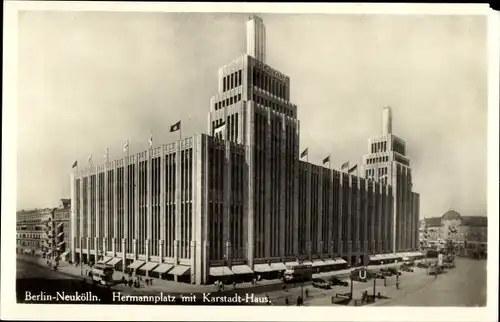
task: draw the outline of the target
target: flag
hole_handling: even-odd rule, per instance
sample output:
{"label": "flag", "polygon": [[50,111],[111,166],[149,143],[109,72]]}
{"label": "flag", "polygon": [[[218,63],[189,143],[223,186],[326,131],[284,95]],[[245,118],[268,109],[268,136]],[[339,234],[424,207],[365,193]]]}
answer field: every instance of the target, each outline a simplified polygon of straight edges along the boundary
{"label": "flag", "polygon": [[216,127],[215,127],[214,131],[214,135],[215,135],[221,132],[225,129],[226,125],[226,123],[224,122],[220,124]]}
{"label": "flag", "polygon": [[357,169],[357,163],[356,165],[349,169],[348,172],[349,173],[351,173]]}
{"label": "flag", "polygon": [[330,156],[329,156],[324,159],[323,160],[323,165],[329,162],[330,162]]}
{"label": "flag", "polygon": [[345,162],[343,165],[342,163],[341,170],[342,170],[346,168],[349,168],[349,161]]}
{"label": "flag", "polygon": [[308,148],[307,148],[300,154],[300,158],[302,158],[307,155],[308,155]]}
{"label": "flag", "polygon": [[104,158],[106,162],[108,161],[108,157],[109,149],[106,149],[105,151]]}
{"label": "flag", "polygon": [[127,140],[123,148],[124,153],[125,152],[128,151],[129,145],[129,141]]}
{"label": "flag", "polygon": [[78,163],[78,162],[76,159],[72,166],[72,168],[73,168],[77,167]]}
{"label": "flag", "polygon": [[153,135],[151,133],[149,140],[149,144],[151,148],[153,144]]}
{"label": "flag", "polygon": [[171,126],[170,128],[170,132],[174,132],[180,130],[181,126],[181,121],[178,121],[178,122]]}
{"label": "flag", "polygon": [[92,155],[89,155],[88,159],[88,163],[89,165],[92,161]]}

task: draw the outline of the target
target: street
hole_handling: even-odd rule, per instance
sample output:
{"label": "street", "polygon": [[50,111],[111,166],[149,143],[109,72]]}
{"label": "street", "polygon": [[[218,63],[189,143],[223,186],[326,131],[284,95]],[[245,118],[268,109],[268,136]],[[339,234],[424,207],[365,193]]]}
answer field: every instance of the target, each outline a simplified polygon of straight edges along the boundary
{"label": "street", "polygon": [[456,258],[456,268],[449,270],[444,274],[440,275],[434,280],[434,277],[429,277],[434,281],[425,286],[407,294],[404,296],[393,299],[384,304],[388,306],[486,306],[487,286],[486,261],[466,258]]}
{"label": "street", "polygon": [[[383,297],[371,305],[386,306],[486,306],[486,261],[463,258],[456,258],[456,268],[447,270],[436,278],[428,275],[426,269],[414,268],[415,272],[404,272],[399,280],[400,288],[396,289],[396,280],[394,276],[387,278],[385,287],[382,279],[376,279],[375,294],[380,293]],[[153,287],[131,288],[122,284],[116,285],[111,290],[86,283],[82,277],[64,272],[68,268],[63,268],[59,271],[54,271],[42,265],[17,259],[17,294],[18,302],[24,302],[25,292],[29,291],[33,293],[63,291],[72,292],[77,291],[81,292],[91,290],[100,296],[99,303],[108,303],[111,291],[119,291],[125,294],[155,295],[164,292],[179,296],[182,292],[166,289],[157,281]],[[298,297],[304,296],[304,306],[332,306],[332,296],[339,294],[350,292],[350,287],[335,286],[329,290],[315,288],[309,283],[305,283],[303,290],[301,284],[289,285],[283,291],[281,282],[244,287],[240,285],[235,289],[231,286],[221,293],[217,293],[212,286],[204,286],[192,293],[209,292],[218,296],[231,296],[235,294],[241,294],[252,293],[256,295],[269,297],[272,305],[285,305],[288,299],[288,305],[295,305]],[[347,305],[354,305],[355,301],[360,299],[364,290],[373,295],[373,280],[366,283],[354,282],[353,287],[353,300]],[[309,296],[305,296],[306,290]]]}
{"label": "street", "polygon": [[[436,278],[426,274],[426,269],[415,268],[413,273],[404,272],[400,279],[400,289],[395,288],[395,277],[388,277],[386,287],[382,280],[376,280],[376,294],[380,292],[383,298],[370,305],[383,306],[486,306],[486,261],[463,258],[456,258],[456,268],[447,270]],[[330,290],[322,290],[308,287],[310,297],[305,299],[304,305],[311,306],[331,306],[331,297],[338,293],[350,292],[350,288],[337,286]],[[369,295],[373,294],[373,280],[366,283],[354,282],[353,300],[360,299],[363,291],[367,291]],[[288,296],[290,305],[295,305],[295,301],[299,293],[293,291],[272,300],[275,305],[283,305],[284,299]],[[354,301],[350,301],[349,305],[354,305]]]}

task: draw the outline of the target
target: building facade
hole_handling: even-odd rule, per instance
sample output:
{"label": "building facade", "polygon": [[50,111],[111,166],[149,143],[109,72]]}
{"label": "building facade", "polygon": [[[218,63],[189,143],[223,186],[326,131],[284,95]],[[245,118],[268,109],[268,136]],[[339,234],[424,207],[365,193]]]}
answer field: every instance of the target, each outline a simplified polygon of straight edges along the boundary
{"label": "building facade", "polygon": [[445,248],[447,241],[451,241],[459,250],[463,254],[469,256],[477,255],[480,257],[487,252],[487,216],[463,216],[451,209],[440,217],[423,218],[420,224],[426,227],[427,234],[427,238],[424,242],[426,248],[432,247],[441,248]]}
{"label": "building facade", "polygon": [[46,223],[50,218],[52,209],[48,208],[43,209],[21,210],[16,213],[16,249],[18,253],[41,256],[47,243],[47,236]]}
{"label": "building facade", "polygon": [[392,241],[395,237],[393,211],[395,194],[392,186],[301,161],[299,155],[299,122],[297,118],[297,106],[290,102],[290,78],[265,63],[265,27],[260,17],[251,17],[247,23],[247,53],[219,70],[219,92],[212,97],[208,119],[209,135],[200,134],[132,155],[76,172],[71,175],[71,205],[72,261],[94,261],[100,260],[124,270],[131,269],[191,283],[202,284],[227,275],[271,274],[302,262],[326,269],[345,264],[369,263],[370,255],[392,252]]}
{"label": "building facade", "polygon": [[420,195],[412,191],[412,175],[409,157],[407,155],[407,149],[405,141],[392,133],[392,113],[390,107],[385,107],[382,112],[382,135],[375,136],[369,139],[368,144],[368,154],[363,157],[364,175],[366,179],[371,180],[392,186],[393,199],[392,216],[393,225],[391,234],[392,238],[390,247],[392,252],[404,252],[419,249],[419,231]]}

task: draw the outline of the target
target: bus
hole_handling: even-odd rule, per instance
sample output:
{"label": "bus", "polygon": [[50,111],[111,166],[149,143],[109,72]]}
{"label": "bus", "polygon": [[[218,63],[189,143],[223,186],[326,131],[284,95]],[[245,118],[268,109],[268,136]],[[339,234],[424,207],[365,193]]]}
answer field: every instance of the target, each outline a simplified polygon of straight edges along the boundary
{"label": "bus", "polygon": [[291,265],[286,267],[286,269],[284,273],[284,281],[287,282],[302,282],[312,280],[312,277],[314,270],[311,264],[303,264],[301,265],[291,266]]}
{"label": "bus", "polygon": [[92,275],[92,279],[94,282],[98,282],[103,285],[109,285],[112,283],[114,270],[113,266],[100,263],[98,263],[93,266],[91,273]]}

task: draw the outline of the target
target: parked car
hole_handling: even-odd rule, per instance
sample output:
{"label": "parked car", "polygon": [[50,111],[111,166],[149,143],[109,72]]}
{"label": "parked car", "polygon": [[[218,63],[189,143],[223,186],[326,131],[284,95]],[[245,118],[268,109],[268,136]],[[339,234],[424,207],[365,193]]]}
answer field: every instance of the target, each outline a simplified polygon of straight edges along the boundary
{"label": "parked car", "polygon": [[413,272],[415,271],[411,268],[407,266],[402,266],[401,269],[402,271],[409,272]]}
{"label": "parked car", "polygon": [[331,287],[331,285],[323,279],[322,279],[317,278],[313,279],[313,287],[324,289],[330,289]]}
{"label": "parked car", "polygon": [[399,268],[394,267],[390,267],[389,270],[393,275],[402,275],[402,273],[397,269]]}
{"label": "parked car", "polygon": [[378,279],[385,279],[386,277],[386,272],[375,272],[373,276],[373,278]]}
{"label": "parked car", "polygon": [[329,282],[332,286],[336,286],[336,285],[345,287],[349,286],[349,283],[346,281],[344,281],[336,277],[332,277]]}
{"label": "parked car", "polygon": [[427,268],[431,265],[427,262],[421,262],[417,264],[417,267],[422,268]]}

